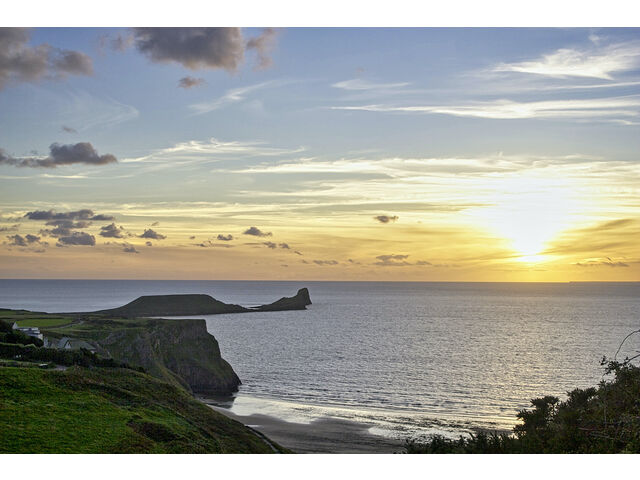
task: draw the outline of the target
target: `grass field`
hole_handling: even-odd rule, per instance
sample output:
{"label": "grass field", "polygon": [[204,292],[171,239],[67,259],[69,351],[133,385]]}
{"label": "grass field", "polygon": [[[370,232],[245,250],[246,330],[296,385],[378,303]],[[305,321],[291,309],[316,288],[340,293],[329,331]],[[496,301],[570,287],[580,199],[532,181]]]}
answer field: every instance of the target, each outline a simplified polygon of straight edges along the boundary
{"label": "grass field", "polygon": [[73,317],[68,317],[36,312],[32,312],[21,310],[12,310],[0,309],[0,320],[11,323],[17,322],[19,327],[28,327],[51,328],[73,323],[74,321]]}
{"label": "grass field", "polygon": [[272,453],[271,447],[241,424],[221,415],[191,397],[187,392],[144,374],[122,369],[89,369],[73,367],[65,371],[51,371],[28,368],[0,367],[0,453]]}

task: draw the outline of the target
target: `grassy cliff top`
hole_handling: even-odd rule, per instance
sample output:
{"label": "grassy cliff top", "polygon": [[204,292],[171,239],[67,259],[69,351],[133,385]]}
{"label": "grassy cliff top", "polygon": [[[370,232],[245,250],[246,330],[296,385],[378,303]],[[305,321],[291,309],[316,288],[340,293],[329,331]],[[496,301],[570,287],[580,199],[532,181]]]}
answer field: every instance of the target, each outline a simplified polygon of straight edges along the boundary
{"label": "grassy cliff top", "polygon": [[[273,448],[245,426],[220,414],[193,398],[185,391],[144,374],[124,369],[90,369],[75,367],[62,371],[0,367],[0,453],[273,453]],[[285,450],[274,444],[275,449]]]}

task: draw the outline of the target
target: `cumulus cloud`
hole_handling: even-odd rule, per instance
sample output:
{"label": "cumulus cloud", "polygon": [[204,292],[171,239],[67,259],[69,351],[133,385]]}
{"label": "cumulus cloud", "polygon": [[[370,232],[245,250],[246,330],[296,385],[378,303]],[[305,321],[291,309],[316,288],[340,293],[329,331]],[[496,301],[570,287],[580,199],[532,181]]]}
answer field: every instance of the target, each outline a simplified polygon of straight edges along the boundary
{"label": "cumulus cloud", "polygon": [[40,234],[56,237],[67,236],[71,235],[73,230],[86,228],[91,225],[91,222],[84,220],[75,221],[66,219],[59,220],[52,220],[45,223],[49,226],[53,226],[56,228],[50,229],[46,229],[40,230]]}
{"label": "cumulus cloud", "polygon": [[162,28],[144,27],[133,29],[133,42],[138,51],[150,58],[153,62],[166,63],[178,63],[191,70],[206,69],[224,69],[230,71],[235,71],[243,60],[245,44],[240,28],[188,28]]}
{"label": "cumulus cloud", "polygon": [[72,245],[95,246],[95,238],[93,235],[83,232],[74,232],[70,234],[72,235],[59,237],[58,240],[57,246],[74,246]]}
{"label": "cumulus cloud", "polygon": [[396,221],[400,218],[397,216],[380,215],[373,217],[373,218],[381,223],[385,224]]}
{"label": "cumulus cloud", "polygon": [[91,75],[93,71],[92,60],[86,54],[75,51],[56,48],[48,44],[42,44],[35,46],[28,46],[30,34],[27,28],[0,28],[0,90],[10,83],[33,82],[46,78],[63,78],[69,75]]}
{"label": "cumulus cloud", "polygon": [[[177,63],[191,70],[210,69],[224,69],[231,72],[236,71],[244,59],[245,51],[256,51],[258,62],[255,68],[263,69],[272,65],[270,54],[275,45],[277,30],[270,28],[266,28],[256,37],[245,40],[241,29],[233,27],[189,27],[167,28],[141,27],[132,29],[132,38],[131,42],[137,50],[156,63]],[[130,44],[123,42],[124,49]]]}
{"label": "cumulus cloud", "polygon": [[206,240],[196,245],[197,246],[205,248],[216,247],[229,248],[233,248],[233,245],[217,243],[215,243],[210,240]]}
{"label": "cumulus cloud", "polygon": [[16,231],[19,229],[19,225],[17,224],[13,224],[15,225],[7,226],[0,226],[0,232],[7,232]]}
{"label": "cumulus cloud", "polygon": [[49,221],[58,220],[81,220],[104,221],[114,220],[113,216],[101,214],[95,215],[93,210],[89,209],[81,209],[81,210],[66,212],[61,212],[57,213],[53,210],[41,210],[29,212],[24,215],[24,218],[27,218],[31,220],[45,220]]}
{"label": "cumulus cloud", "polygon": [[275,249],[277,248],[277,244],[273,242],[268,241],[263,243],[264,245],[271,249]]}
{"label": "cumulus cloud", "polygon": [[[335,260],[313,260],[314,263],[321,266],[329,266],[338,265],[339,262]],[[303,263],[307,263],[307,262],[303,260]]]}
{"label": "cumulus cloud", "polygon": [[290,246],[286,243],[279,243],[279,247],[283,249],[290,249]]}
{"label": "cumulus cloud", "polygon": [[405,260],[410,256],[408,255],[390,254],[388,255],[380,255],[375,258],[379,261],[373,263],[374,265],[383,266],[407,266],[412,264]]}
{"label": "cumulus cloud", "polygon": [[233,240],[233,236],[230,234],[226,235],[220,234],[217,235],[217,240],[222,241],[231,241]]}
{"label": "cumulus cloud", "polygon": [[137,254],[140,252],[136,250],[135,246],[128,244],[124,243],[126,244],[123,244],[123,251],[127,253],[133,253]]}
{"label": "cumulus cloud", "polygon": [[265,237],[272,236],[272,232],[265,232],[261,231],[258,227],[252,226],[243,232],[244,235],[248,235],[260,237]]}
{"label": "cumulus cloud", "polygon": [[200,78],[197,78],[189,76],[185,76],[179,80],[178,86],[181,88],[185,89],[189,89],[195,87],[200,86],[206,83],[204,79]]}
{"label": "cumulus cloud", "polygon": [[256,50],[258,57],[258,64],[256,65],[256,69],[265,69],[271,66],[273,62],[269,54],[270,54],[274,47],[277,35],[277,30],[273,28],[265,28],[259,36],[249,39],[246,45],[247,50]]}
{"label": "cumulus cloud", "polygon": [[122,226],[118,227],[113,222],[111,224],[101,227],[99,234],[101,236],[109,238],[121,238],[125,237],[124,229]]}
{"label": "cumulus cloud", "polygon": [[29,234],[24,236],[18,234],[12,235],[5,237],[10,240],[9,246],[13,246],[26,247],[32,244],[36,243],[40,243],[41,238],[35,235]]}
{"label": "cumulus cloud", "polygon": [[99,155],[91,143],[85,142],[63,145],[56,143],[51,144],[49,157],[14,157],[8,154],[2,149],[0,149],[0,165],[10,165],[20,167],[43,168],[54,168],[58,166],[74,164],[101,165],[117,162],[116,156],[109,154]]}
{"label": "cumulus cloud", "polygon": [[139,236],[141,238],[153,239],[157,240],[161,240],[166,238],[166,236],[156,232],[154,230],[150,229],[145,229],[144,233]]}

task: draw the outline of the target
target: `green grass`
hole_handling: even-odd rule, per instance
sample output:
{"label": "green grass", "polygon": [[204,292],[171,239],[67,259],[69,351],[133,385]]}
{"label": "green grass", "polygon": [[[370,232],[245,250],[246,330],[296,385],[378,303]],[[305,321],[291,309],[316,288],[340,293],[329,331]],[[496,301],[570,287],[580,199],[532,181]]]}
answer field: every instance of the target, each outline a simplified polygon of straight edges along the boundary
{"label": "green grass", "polygon": [[36,317],[17,321],[19,327],[34,327],[45,328],[58,327],[63,325],[72,323],[74,321],[72,319],[63,317],[52,317],[40,318]]}
{"label": "green grass", "polygon": [[220,414],[194,399],[185,391],[141,373],[123,369],[89,369],[73,367],[65,371],[51,371],[28,368],[0,368],[0,453],[271,453],[271,448],[243,425]]}
{"label": "green grass", "polygon": [[0,319],[8,323],[17,322],[19,327],[37,327],[41,328],[56,327],[72,323],[76,321],[73,317],[57,315],[58,314],[49,314],[41,312],[32,312],[24,310],[18,310],[0,309]]}

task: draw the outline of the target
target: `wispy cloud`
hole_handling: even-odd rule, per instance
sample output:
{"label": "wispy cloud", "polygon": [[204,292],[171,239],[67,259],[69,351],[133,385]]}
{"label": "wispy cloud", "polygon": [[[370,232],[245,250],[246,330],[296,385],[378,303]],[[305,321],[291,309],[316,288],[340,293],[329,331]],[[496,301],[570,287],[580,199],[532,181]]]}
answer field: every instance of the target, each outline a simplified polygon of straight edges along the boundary
{"label": "wispy cloud", "polygon": [[483,102],[473,102],[448,105],[416,105],[404,106],[382,105],[332,106],[331,109],[338,110],[363,111],[389,113],[438,114],[462,117],[468,117],[490,119],[573,119],[590,120],[615,119],[621,117],[632,118],[640,116],[640,95],[629,95],[627,96],[580,99],[552,100],[521,102],[509,100],[499,100]]}
{"label": "wispy cloud", "polygon": [[227,91],[224,95],[209,102],[203,102],[189,105],[189,107],[193,112],[194,115],[198,115],[208,113],[214,111],[232,104],[245,101],[251,93],[261,90],[278,87],[290,82],[282,80],[279,81],[274,80],[232,89]]}
{"label": "wispy cloud", "polygon": [[491,68],[495,72],[513,72],[534,74],[555,77],[588,77],[612,80],[615,73],[636,69],[640,67],[640,42],[631,42],[603,45],[596,44],[585,48],[562,48],[536,59],[527,61],[510,63],[502,63]]}
{"label": "wispy cloud", "polygon": [[375,83],[360,79],[352,79],[333,83],[332,87],[350,91],[384,90],[399,89],[411,84],[407,82],[385,83]]}
{"label": "wispy cloud", "polygon": [[259,157],[282,156],[297,153],[304,151],[302,147],[291,149],[267,146],[264,142],[238,141],[225,141],[210,137],[208,141],[193,140],[179,143],[170,147],[159,149],[147,155],[139,157],[122,159],[122,163],[148,162],[185,161],[214,160],[222,158]]}

